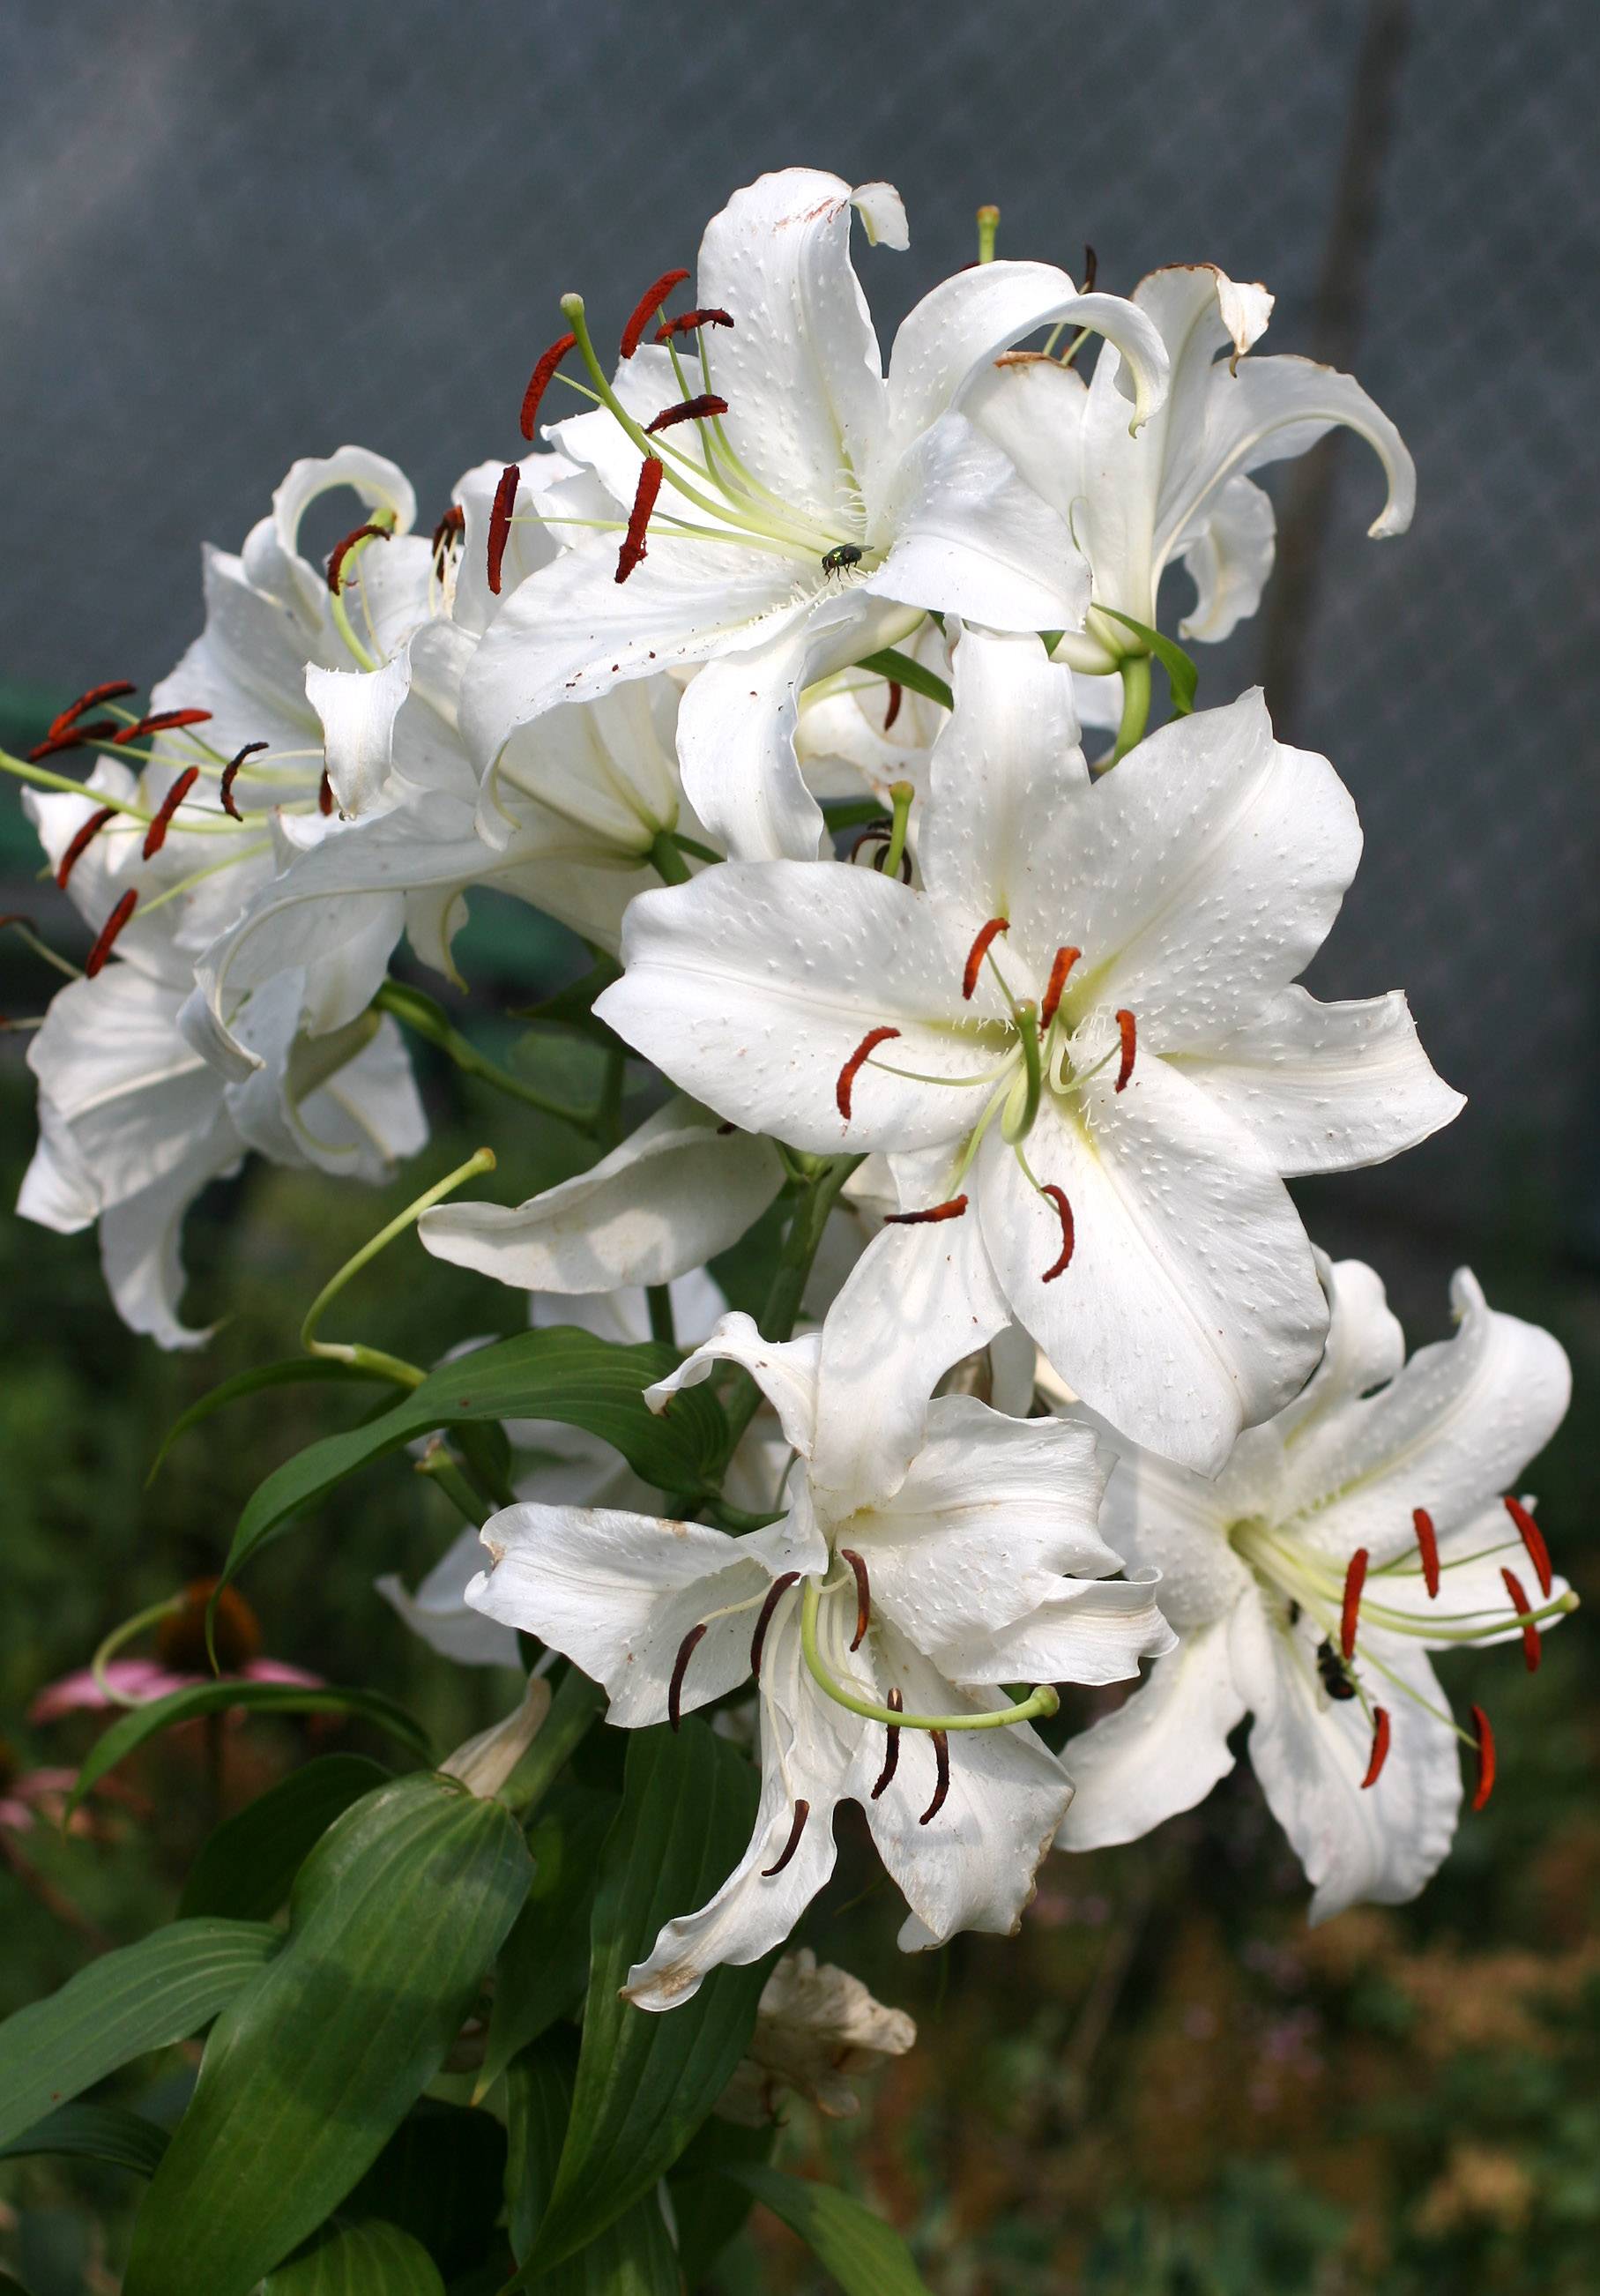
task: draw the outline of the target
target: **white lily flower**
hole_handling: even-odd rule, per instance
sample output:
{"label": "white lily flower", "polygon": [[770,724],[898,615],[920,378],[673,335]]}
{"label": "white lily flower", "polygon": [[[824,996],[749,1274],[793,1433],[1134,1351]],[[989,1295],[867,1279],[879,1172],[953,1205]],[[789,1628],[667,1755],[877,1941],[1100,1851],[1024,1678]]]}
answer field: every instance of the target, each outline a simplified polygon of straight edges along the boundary
{"label": "white lily flower", "polygon": [[1259,695],[1166,726],[1096,782],[1079,749],[1070,673],[1046,662],[1039,641],[966,632],[955,651],[956,709],[938,745],[918,843],[921,888],[838,865],[730,865],[636,900],[624,928],[625,972],[595,1009],[680,1086],[732,1120],[814,1152],[887,1151],[902,1209],[846,1287],[863,1332],[858,1408],[894,1442],[939,1371],[1015,1320],[1077,1392],[1128,1437],[1203,1472],[1220,1468],[1240,1428],[1280,1409],[1314,1367],[1327,1321],[1312,1253],[1282,1178],[1379,1161],[1426,1137],[1461,1107],[1424,1055],[1402,995],[1325,1006],[1291,983],[1325,937],[1360,853],[1354,807],[1325,759],[1276,744]]}
{"label": "white lily flower", "polygon": [[1180,1640],[1122,1708],[1071,1742],[1063,1758],[1079,1790],[1060,1836],[1067,1849],[1123,1842],[1201,1800],[1234,1764],[1227,1738],[1249,1713],[1251,1762],[1315,1890],[1310,1918],[1318,1922],[1358,1901],[1403,1902],[1417,1894],[1448,1851],[1461,1801],[1459,1740],[1477,1749],[1477,1807],[1493,1784],[1494,1740],[1479,1708],[1471,1734],[1454,1724],[1426,1652],[1521,1637],[1530,1666],[1538,1663],[1540,1631],[1575,1604],[1523,1498],[1502,1497],[1561,1423],[1571,1393],[1567,1357],[1548,1332],[1488,1308],[1475,1278],[1463,1269],[1451,1286],[1458,1333],[1406,1359],[1402,1334],[1374,1273],[1358,1262],[1323,1265],[1333,1310],[1325,1357],[1306,1390],[1273,1422],[1245,1433],[1220,1479],[1210,1483],[1136,1451],[1117,1464],[1104,1521],[1126,1554],[1162,1571],[1161,1601]]}
{"label": "white lily flower", "polygon": [[1218,642],[1255,611],[1274,560],[1276,530],[1272,502],[1247,474],[1272,461],[1304,453],[1333,426],[1349,426],[1372,446],[1384,470],[1387,499],[1368,530],[1374,537],[1399,534],[1409,525],[1415,504],[1414,463],[1396,428],[1351,377],[1305,358],[1246,357],[1267,326],[1274,299],[1262,286],[1237,283],[1210,265],[1160,268],[1141,281],[1130,299],[1158,330],[1171,364],[1167,399],[1134,438],[1121,416],[1118,351],[1108,346],[1087,382],[1076,368],[1039,354],[1011,353],[991,366],[964,401],[971,420],[1006,452],[1027,481],[1068,521],[1092,569],[1094,602],[1084,629],[1068,628],[1056,652],[1080,674],[1079,712],[1089,723],[1116,725],[1121,703],[1117,684],[1099,685],[1141,641],[1114,614],[1155,627],[1162,571],[1180,563],[1194,580],[1196,600],[1177,630],[1181,638]]}
{"label": "white lily flower", "polygon": [[828,2119],[853,2118],[860,2109],[851,2079],[875,2070],[882,2060],[907,2054],[916,2043],[916,2026],[908,2013],[880,2004],[860,1980],[836,1964],[819,1964],[813,1951],[804,1948],[780,1959],[762,1991],[750,2047],[714,2109],[718,2117],[746,2127],[762,2127],[775,2119],[786,2091],[800,2095]]}
{"label": "white lily flower", "polygon": [[887,373],[848,249],[853,212],[874,240],[903,249],[907,231],[898,193],[808,169],[788,169],[739,192],[708,227],[700,251],[694,326],[641,346],[644,322],[685,273],[655,283],[634,316],[614,381],[598,365],[578,297],[562,303],[602,408],[557,425],[550,435],[610,494],[615,539],[585,538],[523,584],[490,628],[469,676],[462,724],[476,758],[488,769],[516,729],[552,709],[665,668],[705,664],[686,693],[677,734],[685,791],[713,838],[743,858],[816,856],[823,823],[796,765],[792,736],[801,689],[914,631],[928,610],[953,613],[1009,630],[1079,627],[1088,603],[1087,573],[1066,525],[960,411],[964,391],[1005,345],[1056,319],[1099,331],[1120,346],[1124,422],[1141,422],[1161,403],[1167,357],[1152,321],[1121,298],[1077,294],[1069,275],[1052,266],[995,262],[958,273],[922,300],[898,332]]}
{"label": "white lily flower", "polygon": [[492,1564],[467,1595],[488,1615],[539,1635],[607,1687],[611,1721],[628,1728],[671,1721],[757,1677],[763,1789],[750,1850],[707,1906],[670,1921],[625,1988],[639,2005],[661,2010],[690,1996],[713,1965],[753,1961],[785,1937],[833,1867],[833,1814],[839,1800],[856,1799],[911,1909],[899,1938],[907,1950],[939,1943],[958,1928],[1013,1929],[1071,1790],[1028,1720],[1058,1703],[1047,1685],[1013,1708],[993,1685],[1022,1678],[1116,1680],[1169,1638],[1148,1585],[1111,1580],[1119,1562],[1095,1529],[1103,1473],[1087,1429],[1008,1420],[966,1397],[929,1406],[923,1442],[897,1480],[884,1481],[851,1434],[845,1397],[828,1395],[839,1310],[821,1332],[775,1346],[743,1315],[730,1316],[649,1398],[659,1408],[722,1360],[743,1365],[773,1404],[795,1456],[778,1520],[748,1536],[631,1513],[535,1505],[506,1508],[484,1527]]}

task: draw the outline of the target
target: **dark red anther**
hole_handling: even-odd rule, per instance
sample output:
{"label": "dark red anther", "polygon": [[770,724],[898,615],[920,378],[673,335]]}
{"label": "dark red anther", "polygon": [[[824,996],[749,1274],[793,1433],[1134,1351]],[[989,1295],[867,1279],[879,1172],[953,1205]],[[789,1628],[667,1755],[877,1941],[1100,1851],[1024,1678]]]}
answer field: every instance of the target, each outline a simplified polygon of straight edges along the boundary
{"label": "dark red anther", "polygon": [[335,597],[341,593],[342,566],[345,557],[357,544],[366,538],[390,539],[390,528],[382,524],[365,522],[351,530],[334,545],[327,562],[326,577],[328,589]]}
{"label": "dark red anther", "polygon": [[464,533],[465,522],[464,508],[458,504],[452,504],[444,512],[433,530],[431,541],[431,554],[436,572],[442,567],[444,558],[452,543]]}
{"label": "dark red anther", "polygon": [[646,458],[642,466],[625,536],[619,553],[615,579],[618,584],[625,582],[647,554],[647,529],[662,482],[665,469],[660,459],[652,455]]}
{"label": "dark red anther", "polygon": [[1095,250],[1087,242],[1084,250],[1085,264],[1083,283],[1079,291],[1083,295],[1093,291],[1097,272],[1097,258]]}
{"label": "dark red anther", "polygon": [[667,320],[656,331],[653,340],[658,344],[664,344],[676,335],[697,332],[704,326],[712,325],[732,328],[734,323],[730,314],[719,307],[701,307]]}
{"label": "dark red anther", "polygon": [[487,573],[489,590],[496,596],[500,593],[504,556],[509,537],[513,507],[520,482],[520,465],[510,463],[503,469],[492,503],[487,547]]}
{"label": "dark red anther", "polygon": [[851,1119],[853,1086],[857,1076],[872,1054],[881,1044],[898,1037],[900,1033],[897,1028],[883,1026],[869,1031],[841,1067],[836,1084],[835,1099],[840,1114],[847,1122]]}
{"label": "dark red anther", "polygon": [[718,396],[707,393],[675,403],[662,410],[644,426],[646,435],[654,435],[685,421],[707,419],[728,412],[728,402]]}
{"label": "dark red anther", "polygon": [[48,731],[52,737],[57,736],[77,723],[86,711],[107,702],[126,698],[136,693],[137,687],[133,682],[114,680],[97,685],[85,691],[51,722]]}
{"label": "dark red anther", "polygon": [[1048,1283],[1065,1273],[1072,1259],[1075,1244],[1075,1224],[1070,1202],[1063,1190],[1056,1184],[1043,1184],[1039,1192],[1053,1203],[1060,1218],[1063,1234],[1062,1249],[1059,1257],[1043,1275],[1041,1281]]}
{"label": "dark red anther", "polygon": [[637,350],[645,328],[653,314],[659,310],[670,293],[691,275],[686,268],[677,268],[663,274],[652,283],[628,317],[620,339],[619,353],[622,359],[630,359]]}
{"label": "dark red anther", "polygon": [[1119,1095],[1124,1090],[1133,1073],[1136,1052],[1136,1025],[1134,1013],[1120,1007],[1115,1013],[1120,1037],[1120,1064],[1114,1089]]}
{"label": "dark red anther", "polygon": [[1063,946],[1055,952],[1044,998],[1039,1008],[1038,1026],[1041,1035],[1048,1029],[1056,1013],[1071,970],[1081,955],[1081,950],[1074,946]]}
{"label": "dark red anther", "polygon": [[1543,1596],[1548,1598],[1553,1589],[1553,1571],[1547,1546],[1541,1530],[1530,1510],[1514,1496],[1508,1496],[1504,1500],[1505,1507],[1518,1531],[1534,1567]]}
{"label": "dark red anther", "polygon": [[799,1579],[800,1573],[793,1570],[782,1574],[774,1581],[762,1604],[751,1639],[750,1661],[752,1676],[759,1678],[766,1636],[779,1600]]}
{"label": "dark red anther", "polygon": [[904,689],[900,682],[894,680],[888,680],[888,699],[883,729],[885,734],[892,728],[899,714],[902,704]]}
{"label": "dark red anther", "polygon": [[213,714],[206,709],[185,708],[160,711],[143,718],[134,724],[121,728],[111,737],[116,745],[124,746],[137,739],[166,731],[184,728],[209,721]]}
{"label": "dark red anther", "polygon": [[1492,1792],[1496,1777],[1496,1751],[1494,1737],[1487,1715],[1481,1707],[1473,1704],[1471,1710],[1476,1734],[1477,1779],[1472,1803],[1473,1811],[1482,1810]]}
{"label": "dark red anther", "polygon": [[970,1001],[974,993],[984,958],[996,937],[1008,931],[1009,921],[1002,916],[989,919],[981,929],[967,955],[963,975],[962,994],[964,1000]]}
{"label": "dark red anther", "polygon": [[91,979],[96,976],[104,964],[115,941],[130,919],[137,904],[138,895],[136,889],[129,889],[120,898],[106,921],[90,952],[85,966],[85,976]]}
{"label": "dark red anther", "polygon": [[1425,1508],[1419,1507],[1413,1509],[1413,1523],[1427,1594],[1431,1599],[1438,1596],[1440,1582],[1440,1565],[1435,1528],[1431,1515]]}
{"label": "dark red anther", "polygon": [[797,1799],[794,1805],[793,1820],[790,1835],[782,1852],[772,1866],[763,1870],[762,1878],[772,1878],[783,1871],[796,1854],[809,1815],[810,1804],[806,1799]]}
{"label": "dark red anther", "polygon": [[870,1586],[866,1563],[859,1554],[841,1547],[839,1551],[841,1559],[849,1565],[855,1578],[857,1589],[857,1620],[855,1635],[849,1648],[853,1652],[858,1648],[867,1631],[871,1618]]}
{"label": "dark red anther", "polygon": [[1376,1783],[1387,1758],[1391,1742],[1391,1719],[1388,1710],[1379,1705],[1373,1708],[1374,1733],[1368,1767],[1361,1782],[1362,1790],[1369,1789]]}
{"label": "dark red anther", "polygon": [[324,817],[331,816],[334,810],[335,799],[329,773],[324,767],[318,786],[317,801],[319,814]]}
{"label": "dark red anther", "polygon": [[533,369],[522,399],[520,415],[520,426],[523,438],[531,442],[534,438],[537,412],[544,395],[564,357],[577,345],[575,333],[568,332],[556,340],[541,354]]}
{"label": "dark red anther", "polygon": [[[882,1795],[893,1779],[898,1766],[900,1735],[900,1729],[893,1725],[886,1725],[886,1751],[884,1764],[879,1777],[871,1791],[871,1798],[875,1800]],[[902,1692],[896,1686],[888,1692],[885,1703],[896,1713],[903,1711],[904,1702]]]}
{"label": "dark red anther", "polygon": [[929,1209],[885,1216],[884,1225],[931,1225],[959,1218],[967,1210],[969,1199],[965,1193]]}
{"label": "dark red anther", "polygon": [[71,750],[94,742],[115,741],[122,730],[119,721],[111,718],[103,718],[84,722],[75,722],[58,732],[53,732],[27,752],[28,762],[38,763],[51,756]]}
{"label": "dark red anther", "polygon": [[1526,1592],[1520,1579],[1509,1569],[1502,1568],[1501,1575],[1510,1601],[1521,1624],[1526,1669],[1530,1673],[1538,1671],[1542,1656],[1542,1642]]}
{"label": "dark red anther", "polygon": [[1341,1653],[1347,1664],[1354,1655],[1357,1640],[1359,1608],[1369,1561],[1368,1549],[1360,1546],[1352,1554],[1348,1563],[1343,1589],[1341,1624]]}
{"label": "dark red anther", "polygon": [[142,847],[142,858],[151,860],[161,849],[173,817],[199,777],[199,767],[191,765],[176,776],[149,824]]}
{"label": "dark red anther", "polygon": [[926,1825],[938,1815],[949,1792],[950,1775],[948,1734],[944,1730],[935,1729],[930,1732],[936,1760],[936,1783],[933,1796],[927,1808],[919,1818],[919,1824]]}
{"label": "dark red anther", "polygon": [[692,1655],[707,1631],[707,1622],[702,1621],[691,1628],[681,1643],[676,1657],[669,1687],[668,1718],[672,1730],[677,1733],[681,1725],[681,1696],[685,1677]]}
{"label": "dark red anther", "polygon": [[117,807],[108,806],[94,812],[80,825],[66,849],[57,869],[55,881],[59,889],[65,890],[73,868],[93,840],[119,810]]}
{"label": "dark red anther", "polygon": [[222,773],[218,791],[219,800],[224,810],[236,820],[242,819],[232,795],[234,780],[246,758],[253,754],[267,750],[271,746],[267,742],[259,741],[244,744],[228,762]]}

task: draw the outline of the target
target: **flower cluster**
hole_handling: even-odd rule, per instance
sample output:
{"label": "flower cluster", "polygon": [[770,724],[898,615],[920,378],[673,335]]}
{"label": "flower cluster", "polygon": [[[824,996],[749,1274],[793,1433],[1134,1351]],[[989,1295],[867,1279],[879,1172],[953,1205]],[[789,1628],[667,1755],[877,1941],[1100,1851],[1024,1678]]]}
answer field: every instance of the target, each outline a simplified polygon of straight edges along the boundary
{"label": "flower cluster", "polygon": [[[1333,766],[1278,742],[1259,692],[1197,711],[1186,643],[1220,640],[1256,608],[1274,560],[1273,509],[1252,473],[1343,424],[1371,445],[1384,480],[1374,536],[1410,522],[1414,471],[1397,430],[1350,376],[1257,349],[1273,299],[1202,264],[1157,271],[1125,299],[986,250],[917,304],[882,358],[849,244],[907,245],[898,193],[791,168],[740,191],[705,231],[698,265],[645,285],[610,362],[574,294],[522,402],[523,459],[468,470],[429,539],[402,473],[359,448],[295,464],[238,555],[207,555],[205,632],[141,712],[118,681],[84,695],[21,768],[50,866],[97,937],[34,1040],[42,1136],[21,1209],[61,1229],[97,1223],[112,1297],[134,1327],[184,1346],[178,1234],[187,1203],[248,1152],[376,1181],[425,1141],[404,1031],[461,1046],[436,1004],[388,974],[398,942],[447,980],[469,890],[494,884],[560,920],[595,954],[591,1026],[666,1078],[673,1095],[579,1177],[520,1206],[434,1203],[419,1226],[428,1250],[533,1295],[536,1321],[695,1343],[648,1393],[652,1410],[712,1382],[731,1439],[714,1495],[654,1492],[567,1428],[491,1519],[398,1608],[452,1658],[505,1664],[530,1635],[604,1686],[617,1726],[670,1725],[705,1707],[758,1749],[760,1804],[747,1852],[707,1904],[668,1921],[627,1991],[654,2010],[783,1944],[833,1868],[836,1807],[854,1800],[907,1906],[903,1946],[1016,1926],[1045,1854],[1128,1841],[1209,1792],[1247,1715],[1251,1763],[1326,1912],[1415,1894],[1448,1851],[1467,1748],[1482,1801],[1496,1759],[1487,1715],[1455,1721],[1426,1652],[1509,1639],[1537,1666],[1542,1630],[1572,1605],[1517,1480],[1566,1407],[1562,1350],[1456,1279],[1457,1336],[1410,1359],[1373,1272],[1315,1251],[1284,1182],[1392,1158],[1456,1115],[1398,991],[1325,1004],[1299,986],[1358,868],[1361,830]],[[778,1201],[788,1226],[764,1314],[731,1313],[705,1270]],[[354,491],[362,516],[319,568],[300,547],[307,507],[332,488]],[[1060,1745],[1058,1685],[1131,1683],[1149,1677],[1089,1731]],[[1169,567],[1194,589],[1175,639],[1157,625]],[[1150,731],[1155,663],[1172,703]]]}

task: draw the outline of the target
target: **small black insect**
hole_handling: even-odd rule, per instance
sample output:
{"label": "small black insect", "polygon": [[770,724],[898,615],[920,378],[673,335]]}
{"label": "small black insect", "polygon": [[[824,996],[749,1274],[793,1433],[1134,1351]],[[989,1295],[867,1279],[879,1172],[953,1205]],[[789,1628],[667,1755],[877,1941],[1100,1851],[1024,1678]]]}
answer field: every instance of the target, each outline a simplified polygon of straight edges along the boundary
{"label": "small black insect", "polygon": [[1301,1613],[1301,1606],[1298,1601],[1292,1599],[1289,1603],[1287,1616],[1289,1627],[1292,1628],[1298,1625]]}
{"label": "small black insect", "polygon": [[1331,1699],[1343,1701],[1353,1699],[1358,1693],[1342,1659],[1329,1639],[1325,1639],[1317,1651],[1317,1665],[1323,1686]]}
{"label": "small black insect", "polygon": [[859,564],[864,555],[862,548],[852,544],[845,544],[830,550],[821,560],[824,573],[833,574]]}

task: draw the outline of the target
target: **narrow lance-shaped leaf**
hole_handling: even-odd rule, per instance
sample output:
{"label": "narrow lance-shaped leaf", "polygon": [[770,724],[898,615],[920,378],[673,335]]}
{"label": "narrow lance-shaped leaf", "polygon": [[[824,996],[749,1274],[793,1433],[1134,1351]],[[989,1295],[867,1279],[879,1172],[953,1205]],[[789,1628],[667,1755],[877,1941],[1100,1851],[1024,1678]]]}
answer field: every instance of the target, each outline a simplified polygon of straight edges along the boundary
{"label": "narrow lance-shaped leaf", "polygon": [[445,2283],[427,2250],[410,2235],[389,2223],[373,2221],[332,2230],[305,2253],[281,2267],[267,2277],[261,2296],[445,2296]]}
{"label": "narrow lance-shaped leaf", "polygon": [[217,1827],[202,1848],[185,1885],[179,1905],[180,1915],[267,1920],[285,1903],[298,1869],[312,1846],[346,1808],[385,1782],[388,1774],[380,1764],[356,1754],[330,1754],[307,1762]]}
{"label": "narrow lance-shaped leaf", "polygon": [[588,1970],[591,1912],[602,1846],[617,1813],[616,1797],[573,1785],[559,1792],[528,1836],[535,1875],[526,1901],[499,1955],[487,2049],[477,2093],[483,2095],[517,2054],[546,2030],[583,1994]]}
{"label": "narrow lance-shaped leaf", "polygon": [[369,2167],[426,2084],[437,2074],[526,1891],[530,1865],[520,1831],[505,1809],[432,1773],[385,1784],[340,1818],[308,1856],[293,1888],[289,1934],[277,1957],[217,2021],[193,2095],[135,2223],[124,2296],[163,2296],[189,2286],[212,2296],[244,2296],[323,2222]]}
{"label": "narrow lance-shaped leaf", "polygon": [[899,2234],[858,2202],[831,2186],[757,2164],[725,2168],[720,2173],[740,2185],[797,2233],[849,2296],[931,2296]]}
{"label": "narrow lance-shaped leaf", "polygon": [[347,1385],[382,1382],[382,1374],[336,1359],[303,1356],[255,1367],[227,1380],[208,1391],[179,1415],[163,1439],[145,1480],[152,1483],[171,1448],[181,1437],[220,1410],[255,1393],[291,1385],[313,1384]]}
{"label": "narrow lance-shaped leaf", "polygon": [[167,2147],[167,2131],[138,2114],[119,2106],[72,2103],[59,2108],[0,2149],[0,2160],[53,2154],[93,2159],[152,2177]]}
{"label": "narrow lance-shaped leaf", "polygon": [[[576,2051],[566,2035],[554,2035],[514,2061],[507,2079],[508,2147],[507,2175],[508,2222],[513,2253],[521,2264],[527,2259],[535,2229],[548,2203],[570,2113]],[[537,2280],[538,2296],[679,2296],[681,2275],[656,2192],[651,2189],[600,2231],[595,2238]]]}

